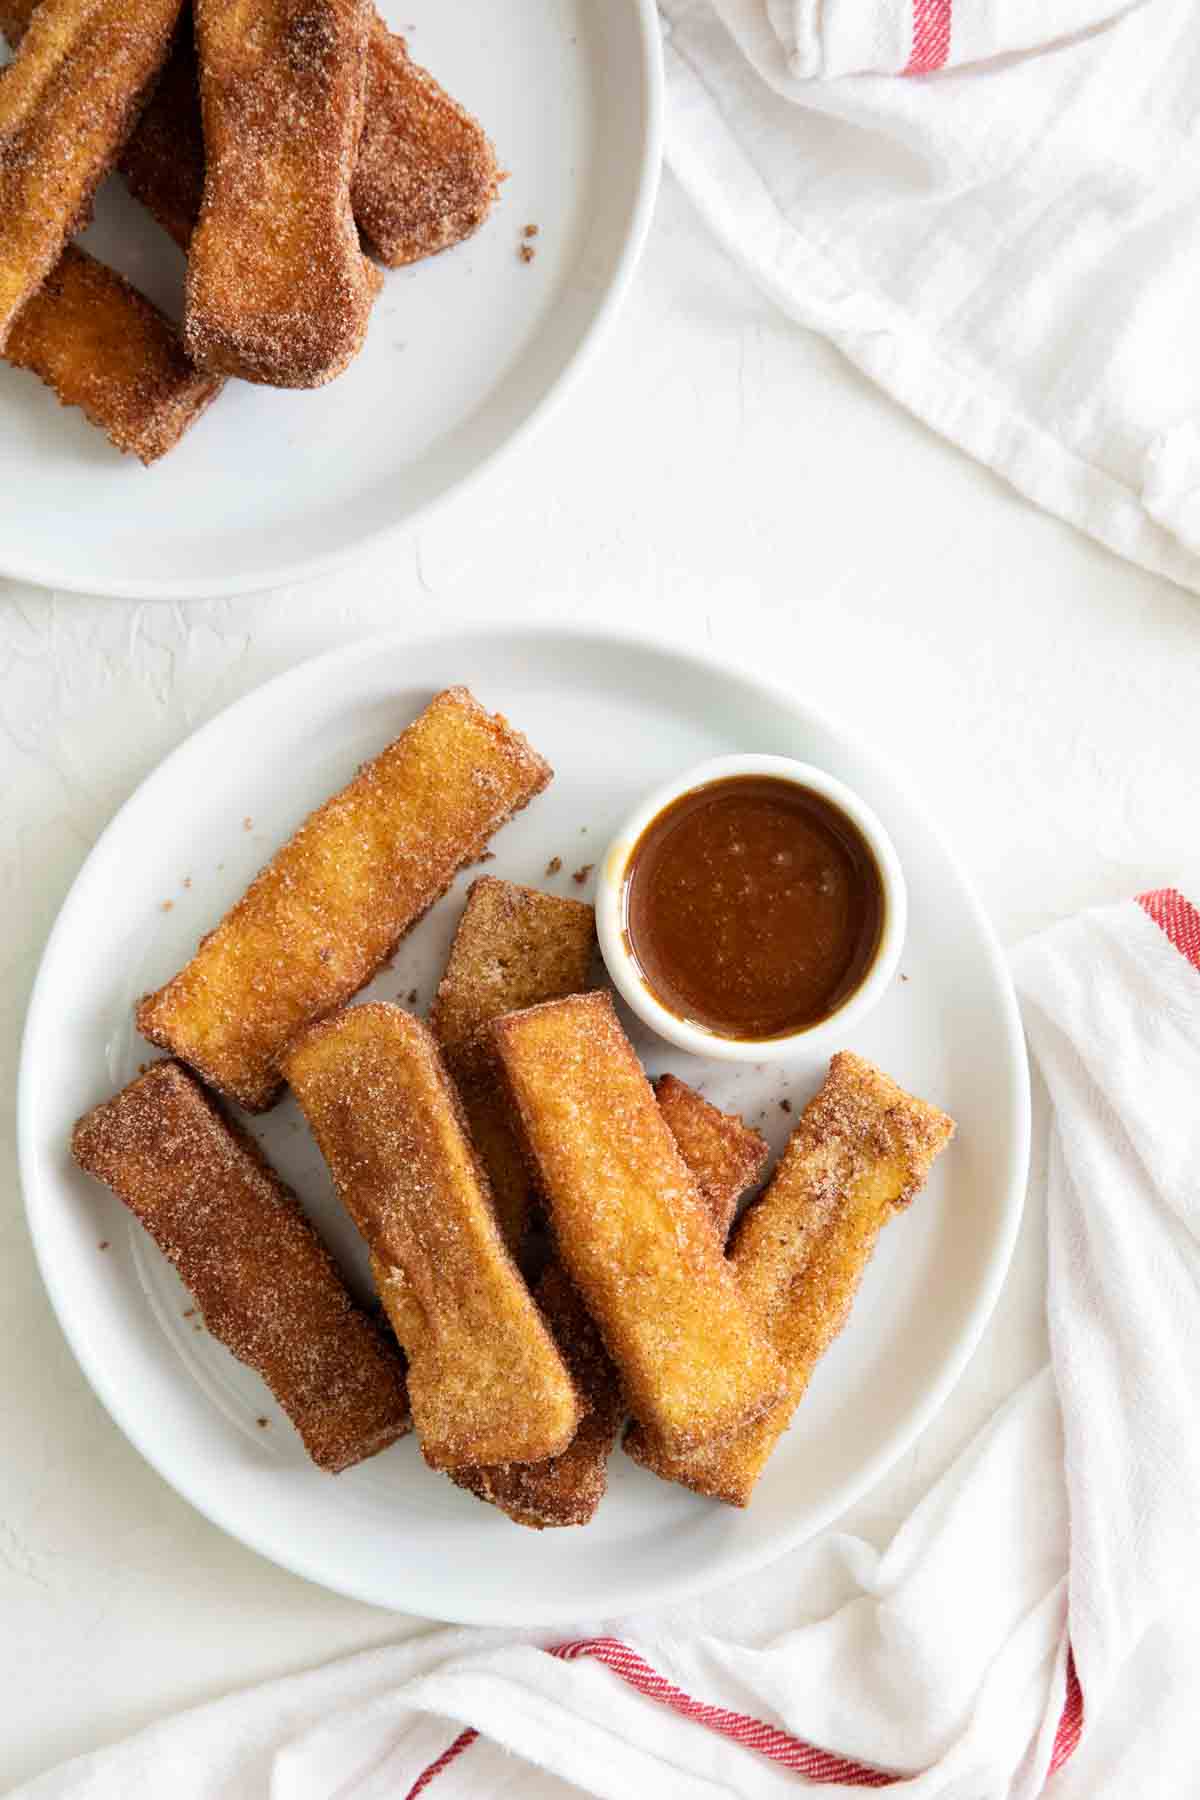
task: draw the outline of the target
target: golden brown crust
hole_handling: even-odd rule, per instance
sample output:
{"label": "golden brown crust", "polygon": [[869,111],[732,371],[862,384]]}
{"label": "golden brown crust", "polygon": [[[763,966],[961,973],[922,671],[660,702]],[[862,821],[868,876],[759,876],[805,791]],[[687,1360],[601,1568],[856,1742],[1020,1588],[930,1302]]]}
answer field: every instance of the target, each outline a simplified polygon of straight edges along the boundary
{"label": "golden brown crust", "polygon": [[[135,131],[119,157],[118,169],[131,194],[140,201],[185,254],[202,208],[206,165],[194,31],[189,11],[176,35],[169,57]],[[22,0],[0,0],[0,23],[6,10]]]}
{"label": "golden brown crust", "polygon": [[165,60],[181,6],[175,0],[42,0],[11,64],[0,73],[0,350],[4,347],[15,319],[54,267],[70,237],[86,222],[97,185],[112,167]]}
{"label": "golden brown crust", "polygon": [[134,454],[147,466],[172,450],[221,390],[223,379],[197,370],[187,357],[175,327],[123,278],[75,246],[68,246],[43,286],[21,310],[13,325],[3,357],[11,366],[32,371],[55,392],[63,405],[79,407],[119,450]]}
{"label": "golden brown crust", "polygon": [[[171,50],[138,122],[118,158],[117,167],[132,194],[140,201],[185,252],[201,206],[204,176],[204,151],[191,8],[176,27]],[[0,28],[11,47],[17,49],[36,9],[39,0],[0,0]]]}
{"label": "golden brown crust", "polygon": [[[586,1310],[560,1263],[551,1261],[535,1291],[555,1339],[591,1409],[565,1454],[542,1463],[464,1469],[454,1475],[455,1482],[506,1512],[517,1523],[535,1528],[575,1526],[589,1523],[607,1490],[607,1466],[626,1407],[620,1378]],[[740,1196],[760,1174],[768,1150],[765,1141],[735,1115],[722,1113],[679,1079],[669,1075],[656,1084],[659,1103],[723,1240]]]}
{"label": "golden brown crust", "polygon": [[737,1114],[723,1112],[678,1077],[668,1073],[653,1083],[656,1100],[685,1161],[695,1176],[722,1243],[727,1240],[740,1198],[761,1179],[770,1153],[766,1140]]}
{"label": "golden brown crust", "polygon": [[356,220],[371,249],[387,266],[399,267],[447,249],[473,234],[486,219],[498,195],[499,177],[495,153],[485,131],[424,69],[410,59],[402,39],[391,34],[376,17],[369,45],[368,102],[351,191]]}
{"label": "golden brown crust", "polygon": [[279,851],[177,976],[138,1005],[138,1030],[191,1065],[213,1085],[252,1112],[271,1106],[282,1088],[277,1061],[289,1039],[306,1024],[340,1006],[372,978],[402,937],[447,888],[459,868],[477,858],[494,832],[549,783],[551,768],[501,716],[487,713],[463,686],[441,692],[393,744],[365,766],[348,786],[323,804]]}
{"label": "golden brown crust", "polygon": [[511,1249],[518,1250],[527,1218],[531,1181],[526,1161],[513,1133],[506,1094],[502,1093],[487,1027],[502,1014],[579,991],[587,986],[595,940],[594,910],[590,905],[483,875],[472,884],[430,1015],[430,1023],[461,1095],[475,1145],[489,1173],[500,1226]]}
{"label": "golden brown crust", "polygon": [[528,1165],[513,1131],[510,1107],[493,1073],[479,1070],[460,1072],[447,1059],[464,1108],[471,1138],[489,1176],[498,1225],[513,1255],[520,1255],[530,1210],[532,1179]]}
{"label": "golden brown crust", "polygon": [[477,1462],[532,1461],[563,1452],[574,1435],[585,1410],[552,1338],[498,1232],[485,1173],[470,1143],[460,1105],[430,1030],[396,1006],[375,1004],[350,1008],[310,1028],[291,1047],[285,1060],[287,1077],[332,1174],[341,1199],[367,1242],[381,1298],[409,1360],[408,1386],[413,1416],[427,1462],[451,1470]]}
{"label": "golden brown crust", "polygon": [[115,1097],[92,1110],[77,1123],[71,1145],[77,1163],[119,1195],[174,1265],[200,1307],[208,1331],[265,1379],[318,1465],[333,1473],[372,1455],[411,1429],[403,1364],[390,1338],[356,1305],[296,1200],[246,1135],[224,1118],[196,1081],[175,1062],[156,1063]]}
{"label": "golden brown crust", "polygon": [[621,1374],[632,1404],[678,1451],[727,1438],[764,1412],[779,1397],[784,1372],[740,1300],[710,1218],[606,993],[591,993],[509,1014],[492,1027],[500,1060],[549,1209],[558,1251]]}
{"label": "golden brown crust", "polygon": [[740,1220],[730,1255],[744,1299],[787,1369],[787,1388],[776,1406],[743,1433],[717,1449],[680,1457],[642,1424],[632,1426],[625,1440],[630,1455],[659,1475],[735,1505],[745,1506],[774,1446],[802,1398],[816,1364],[846,1323],[857,1288],[885,1222],[916,1195],[954,1131],[953,1121],[931,1105],[912,1096],[863,1058],[845,1051],[833,1057],[826,1082],[803,1113],[768,1188]]}
{"label": "golden brown crust", "polygon": [[194,0],[206,161],[204,200],[189,250],[184,331],[188,351],[199,366],[290,389],[319,387],[341,372],[362,347],[381,276],[362,254],[349,198],[364,109],[369,14],[367,0]]}
{"label": "golden brown crust", "polygon": [[536,1462],[466,1466],[452,1473],[457,1484],[508,1514],[516,1522],[536,1529],[577,1526],[590,1522],[607,1488],[607,1464],[626,1408],[619,1378],[597,1330],[560,1263],[550,1263],[535,1289],[537,1301],[577,1386],[589,1408],[570,1444],[560,1455]]}
{"label": "golden brown crust", "polygon": [[596,939],[594,909],[586,903],[485,875],[472,882],[431,1011],[429,1023],[448,1059],[464,1067],[487,1063],[487,1044],[480,1041],[480,1029],[504,1014],[580,991],[586,986]]}

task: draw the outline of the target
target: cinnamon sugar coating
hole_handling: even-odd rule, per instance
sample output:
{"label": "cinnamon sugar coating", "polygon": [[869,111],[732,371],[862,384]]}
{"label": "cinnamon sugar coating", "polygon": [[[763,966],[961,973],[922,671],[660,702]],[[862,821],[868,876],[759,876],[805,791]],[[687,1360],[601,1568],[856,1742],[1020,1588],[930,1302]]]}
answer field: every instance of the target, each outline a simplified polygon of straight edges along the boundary
{"label": "cinnamon sugar coating", "polygon": [[607,1465],[626,1409],[620,1381],[596,1328],[560,1263],[554,1261],[545,1269],[535,1289],[536,1300],[588,1410],[571,1441],[561,1454],[535,1462],[475,1464],[452,1471],[452,1479],[460,1486],[499,1508],[517,1523],[536,1529],[585,1525],[592,1519],[607,1488]]}
{"label": "cinnamon sugar coating", "polygon": [[110,1187],[132,1211],[179,1272],[196,1301],[209,1332],[264,1378],[318,1466],[334,1473],[377,1453],[411,1428],[402,1362],[390,1337],[355,1303],[296,1200],[247,1135],[227,1121],[193,1078],[174,1061],[155,1063],[118,1095],[87,1113],[75,1126],[71,1149],[80,1166]]}
{"label": "cinnamon sugar coating", "polygon": [[444,690],[388,748],[363,767],[352,782],[318,809],[279,851],[177,976],[137,1006],[137,1024],[143,1035],[182,1058],[222,1092],[253,1112],[271,1106],[282,1088],[277,1061],[288,1041],[300,1028],[344,1003],[375,975],[402,937],[446,889],[459,869],[477,857],[495,831],[547,785],[553,771],[500,715],[490,715],[463,686]]}
{"label": "cinnamon sugar coating", "polygon": [[518,1250],[528,1213],[531,1182],[527,1164],[513,1132],[507,1095],[502,1091],[487,1027],[505,1013],[584,990],[588,982],[595,940],[594,910],[589,905],[484,875],[472,883],[430,1015],[429,1021],[463,1101],[474,1143],[489,1173],[500,1226],[511,1249]]}
{"label": "cinnamon sugar coating", "polygon": [[361,253],[349,193],[362,128],[367,62],[368,0],[194,0],[206,164],[204,199],[189,249],[184,330],[188,351],[200,366],[272,386],[313,388],[341,373],[361,348],[381,274]]}
{"label": "cinnamon sugar coating", "polygon": [[42,287],[22,309],[13,324],[3,356],[11,366],[32,371],[55,392],[63,405],[79,407],[119,450],[134,454],[147,466],[172,450],[221,390],[223,378],[198,371],[187,356],[176,328],[122,277],[74,245],[68,246]]}
{"label": "cinnamon sugar coating", "polygon": [[[199,213],[204,181],[204,148],[191,11],[190,6],[176,25],[168,56],[134,129],[118,156],[117,167],[131,193],[142,202],[182,250],[186,248]],[[39,0],[0,0],[0,29],[14,51],[19,46],[39,4]]]}
{"label": "cinnamon sugar coating", "polygon": [[740,1221],[729,1256],[744,1300],[785,1366],[788,1386],[776,1406],[741,1434],[720,1447],[680,1456],[644,1423],[632,1426],[624,1443],[630,1455],[657,1474],[734,1505],[746,1506],[765,1463],[803,1396],[817,1362],[845,1325],[863,1272],[887,1219],[910,1203],[953,1134],[954,1122],[934,1107],[910,1095],[869,1062],[847,1051],[833,1057],[826,1083],[804,1111],[769,1186]]}
{"label": "cinnamon sugar coating", "polygon": [[[166,64],[136,129],[122,152],[117,168],[131,194],[139,200],[185,254],[200,214],[203,197],[206,164],[194,30],[189,11],[177,33]],[[0,23],[5,23],[4,12],[28,0],[0,0]]]}
{"label": "cinnamon sugar coating", "polygon": [[367,107],[351,191],[355,217],[371,250],[390,268],[406,265],[451,247],[473,234],[487,218],[498,196],[499,176],[494,149],[480,125],[427,71],[409,57],[402,39],[390,33],[377,17],[369,41]]}
{"label": "cinnamon sugar coating", "polygon": [[448,1060],[462,1068],[490,1066],[488,1046],[479,1038],[481,1029],[503,1014],[582,991],[587,983],[595,940],[594,908],[585,903],[485,875],[472,882],[430,1016],[430,1024]]}
{"label": "cinnamon sugar coating", "polygon": [[779,1397],[784,1372],[742,1303],[696,1182],[686,1167],[607,993],[589,993],[508,1015],[493,1025],[494,1038],[525,1142],[535,1162],[560,1256],[619,1370],[632,1406],[678,1451],[721,1441],[759,1417]]}
{"label": "cinnamon sugar coating", "polygon": [[424,1457],[434,1468],[455,1469],[474,1462],[531,1461],[562,1452],[575,1434],[584,1410],[575,1386],[497,1228],[486,1175],[472,1147],[460,1105],[429,1028],[394,1005],[376,1004],[350,1008],[310,1028],[289,1048],[284,1069],[346,1206],[370,1249],[379,1293],[409,1361],[408,1390]]}
{"label": "cinnamon sugar coating", "polygon": [[54,267],[70,237],[86,223],[96,188],[111,169],[166,58],[180,9],[180,0],[42,0],[10,64],[0,74],[0,350],[5,345],[14,320]]}
{"label": "cinnamon sugar coating", "polygon": [[695,1177],[723,1245],[727,1239],[740,1198],[761,1179],[770,1153],[767,1141],[736,1114],[721,1111],[689,1085],[670,1073],[653,1082],[655,1097],[683,1157]]}
{"label": "cinnamon sugar coating", "polygon": [[[559,1261],[549,1264],[534,1292],[566,1362],[591,1408],[568,1449],[560,1456],[537,1464],[478,1467],[455,1472],[455,1482],[506,1512],[517,1523],[536,1528],[577,1526],[590,1522],[607,1489],[607,1466],[626,1407],[620,1378],[591,1319]],[[657,1099],[723,1241],[740,1196],[760,1175],[769,1150],[764,1140],[735,1115],[722,1113],[686,1084],[669,1075],[656,1084]]]}

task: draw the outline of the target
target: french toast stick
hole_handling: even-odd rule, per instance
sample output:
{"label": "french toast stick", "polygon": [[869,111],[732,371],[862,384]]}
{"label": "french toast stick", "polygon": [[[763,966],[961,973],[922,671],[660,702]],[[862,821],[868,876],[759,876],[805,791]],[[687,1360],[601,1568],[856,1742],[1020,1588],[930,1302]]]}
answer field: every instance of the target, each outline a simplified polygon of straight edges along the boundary
{"label": "french toast stick", "polygon": [[64,406],[76,406],[121,450],[150,465],[173,449],[219,393],[224,379],[197,370],[185,353],[176,327],[122,277],[75,245],[68,245],[44,284],[22,308],[11,329],[3,357],[11,366],[32,372],[51,388]]}
{"label": "french toast stick", "polygon": [[111,1188],[140,1221],[178,1271],[195,1299],[210,1333],[265,1379],[317,1466],[334,1473],[376,1453],[411,1429],[403,1363],[390,1336],[356,1305],[296,1200],[245,1133],[225,1119],[194,1078],[176,1062],[156,1062],[112,1099],[92,1109],[75,1126],[71,1147],[78,1165]]}
{"label": "french toast stick", "polygon": [[910,1203],[954,1131],[953,1121],[931,1105],[912,1096],[862,1058],[845,1051],[833,1057],[825,1084],[805,1109],[769,1185],[740,1221],[729,1256],[744,1300],[772,1344],[787,1373],[787,1387],[777,1404],[746,1430],[720,1446],[679,1455],[643,1422],[632,1425],[624,1443],[630,1454],[653,1472],[733,1505],[746,1506],[768,1458],[802,1398],[817,1362],[845,1325],[864,1270],[887,1220]]}
{"label": "french toast stick", "polygon": [[489,1174],[500,1226],[511,1250],[518,1252],[527,1217],[531,1180],[525,1157],[512,1132],[507,1095],[502,1089],[486,1027],[502,1014],[583,990],[587,986],[596,934],[593,908],[585,903],[483,875],[471,885],[429,1019],[465,1108],[473,1140]]}
{"label": "french toast stick", "polygon": [[500,178],[494,147],[479,123],[421,66],[410,58],[404,42],[374,16],[368,48],[367,104],[351,190],[355,219],[370,250],[388,267],[404,266],[459,244],[480,228],[497,200]]}
{"label": "french toast stick", "polygon": [[576,1388],[496,1226],[486,1174],[471,1144],[460,1104],[429,1028],[393,1004],[350,1007],[305,1031],[292,1043],[283,1062],[287,1078],[332,1173],[339,1195],[370,1249],[381,1298],[408,1359],[408,1394],[424,1457],[435,1468],[454,1469],[475,1462],[533,1461],[566,1449],[584,1413]]}
{"label": "french toast stick", "polygon": [[[597,1330],[557,1258],[546,1269],[534,1292],[565,1360],[590,1407],[568,1449],[559,1456],[534,1464],[466,1468],[453,1473],[456,1483],[506,1512],[515,1522],[534,1528],[575,1526],[590,1522],[607,1488],[607,1466],[626,1408],[620,1379]],[[723,1113],[677,1077],[665,1076],[656,1085],[656,1097],[723,1240],[741,1196],[762,1172],[769,1150],[764,1139],[734,1115]]]}
{"label": "french toast stick", "polygon": [[620,1381],[599,1333],[557,1258],[546,1267],[533,1290],[536,1300],[587,1409],[572,1439],[560,1454],[527,1463],[501,1462],[469,1464],[450,1472],[456,1484],[506,1513],[515,1522],[534,1529],[577,1526],[590,1522],[607,1488],[607,1465],[626,1410]]}
{"label": "french toast stick", "polygon": [[740,1198],[761,1179],[770,1153],[766,1140],[737,1114],[723,1112],[674,1074],[666,1074],[653,1081],[654,1096],[682,1155],[697,1182],[722,1244],[727,1241]]}
{"label": "french toast stick", "polygon": [[491,1029],[526,1147],[534,1160],[557,1250],[621,1375],[631,1407],[678,1452],[728,1438],[765,1412],[781,1394],[784,1371],[741,1300],[709,1214],[606,993],[591,993],[541,1005],[499,1018]]}
{"label": "french toast stick", "polygon": [[553,771],[501,716],[488,714],[465,688],[456,686],[439,693],[408,728],[300,826],[174,979],[139,1003],[136,1022],[142,1034],[187,1062],[216,1088],[252,1112],[266,1110],[282,1091],[277,1061],[287,1042],[305,1025],[340,1006],[372,978],[404,934],[446,890],[459,868],[477,858],[494,832],[547,785]]}
{"label": "french toast stick", "polygon": [[350,190],[364,114],[369,0],[193,0],[205,149],[204,198],[188,252],[184,328],[185,345],[198,366],[285,389],[319,387],[340,374],[361,349],[381,275],[362,253],[351,207]]}
{"label": "french toast stick", "polygon": [[113,166],[166,59],[182,0],[42,0],[10,64],[0,72],[0,352],[4,349],[16,318],[50,273],[72,235],[87,222],[96,187]]}

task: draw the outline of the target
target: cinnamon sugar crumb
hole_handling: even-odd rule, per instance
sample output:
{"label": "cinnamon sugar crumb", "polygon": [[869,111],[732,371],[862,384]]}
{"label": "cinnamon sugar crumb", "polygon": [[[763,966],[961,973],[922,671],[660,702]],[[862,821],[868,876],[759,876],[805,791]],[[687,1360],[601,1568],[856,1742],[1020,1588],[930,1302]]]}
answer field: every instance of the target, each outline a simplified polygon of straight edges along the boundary
{"label": "cinnamon sugar crumb", "polygon": [[558,856],[553,856],[546,866],[545,875],[549,877],[556,875],[562,870],[562,859]]}
{"label": "cinnamon sugar crumb", "polygon": [[407,998],[407,1003],[411,1005],[416,1003],[418,998],[418,990],[414,988],[409,991]]}
{"label": "cinnamon sugar crumb", "polygon": [[533,246],[526,242],[522,242],[519,247],[518,254],[521,261],[526,264],[530,263],[535,259],[536,252]]}
{"label": "cinnamon sugar crumb", "polygon": [[107,1251],[110,1247],[110,1240],[101,1240],[98,1245],[99,1251]]}
{"label": "cinnamon sugar crumb", "polygon": [[160,910],[165,913],[173,910],[174,902],[169,899],[160,903]]}
{"label": "cinnamon sugar crumb", "polygon": [[577,885],[582,885],[586,882],[592,871],[595,865],[592,863],[586,863],[573,873],[572,879]]}
{"label": "cinnamon sugar crumb", "polygon": [[268,1418],[264,1416],[259,1416],[256,1421],[259,1428],[264,1429],[269,1427],[270,1422]]}
{"label": "cinnamon sugar crumb", "polygon": [[790,1101],[786,1098],[780,1100],[779,1104],[780,1110],[787,1114],[792,1113],[792,1106]]}

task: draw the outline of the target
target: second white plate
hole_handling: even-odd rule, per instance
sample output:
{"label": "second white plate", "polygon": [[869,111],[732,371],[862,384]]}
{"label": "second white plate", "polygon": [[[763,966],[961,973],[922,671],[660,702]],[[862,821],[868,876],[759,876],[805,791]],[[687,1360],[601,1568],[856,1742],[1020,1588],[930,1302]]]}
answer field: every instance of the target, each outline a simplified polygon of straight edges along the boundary
{"label": "second white plate", "polygon": [[[185,743],[141,787],[98,842],[65,904],[45,954],[27,1021],[18,1108],[23,1178],[33,1236],[49,1293],[77,1357],[114,1418],[164,1477],[218,1524],[276,1561],[335,1589],[398,1610],[469,1622],[529,1624],[610,1616],[682,1597],[764,1563],[828,1522],[867,1489],[912,1441],[955,1382],[996,1300],[1019,1220],[1028,1158],[1028,1076],[1019,1019],[1004,962],[965,877],[921,811],[880,762],[800,697],[697,656],[624,638],[529,629],[362,642],[302,667],[247,697]],[[72,1166],[68,1146],[73,1119],[129,1079],[151,1052],[132,1030],[133,1000],[171,974],[281,841],[442,686],[461,680],[525,731],[558,771],[551,788],[495,839],[490,873],[576,895],[591,892],[584,870],[640,795],[681,768],[736,749],[775,752],[820,764],[856,788],[884,820],[906,869],[912,913],[902,975],[849,1046],[955,1115],[960,1131],[915,1205],[885,1231],[847,1328],[825,1360],[744,1514],[665,1485],[614,1453],[610,1494],[589,1528],[537,1534],[520,1528],[425,1468],[412,1438],[335,1480],[317,1473],[261,1382],[198,1328],[176,1276],[118,1201]],[[821,1080],[823,1060],[781,1069],[700,1063],[639,1038],[652,1073],[670,1067],[762,1127],[778,1150],[797,1111]],[[365,1257],[291,1100],[252,1124],[355,1282],[366,1285]],[[471,871],[407,939],[369,994],[428,1005]]]}

